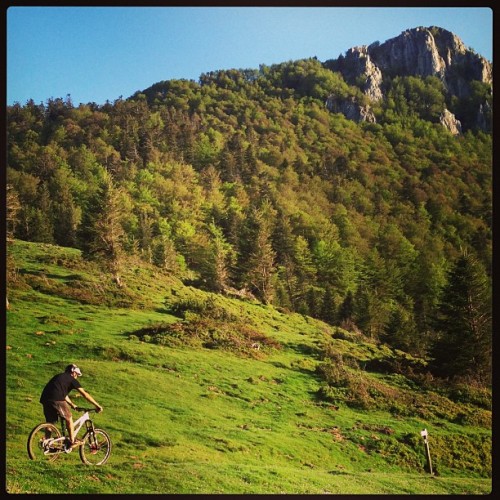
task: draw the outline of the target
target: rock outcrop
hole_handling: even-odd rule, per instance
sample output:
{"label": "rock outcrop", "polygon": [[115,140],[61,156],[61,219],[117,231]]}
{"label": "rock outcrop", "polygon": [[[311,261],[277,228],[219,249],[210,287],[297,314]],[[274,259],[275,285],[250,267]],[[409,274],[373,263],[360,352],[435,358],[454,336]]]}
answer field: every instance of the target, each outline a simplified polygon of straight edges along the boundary
{"label": "rock outcrop", "polygon": [[[366,50],[374,62],[387,75],[416,76],[435,76],[440,78],[452,94],[458,97],[467,97],[467,91],[464,92],[471,80],[475,80],[488,84],[492,84],[492,68],[490,63],[483,57],[466,48],[460,38],[448,31],[441,28],[433,27],[428,28],[418,27],[404,32],[397,37],[388,40],[381,45],[373,44]],[[467,67],[467,71],[462,70]]]}
{"label": "rock outcrop", "polygon": [[348,81],[353,83],[357,80],[364,79],[363,92],[373,101],[377,101],[383,98],[381,87],[382,81],[382,73],[379,67],[373,63],[366,46],[350,48],[346,53],[345,62],[345,71],[344,78]]}
{"label": "rock outcrop", "polygon": [[459,120],[456,119],[455,115],[445,108],[440,117],[440,123],[446,128],[454,135],[460,135],[462,132],[461,124]]}
{"label": "rock outcrop", "polygon": [[[336,71],[340,71],[347,82],[360,88],[370,101],[375,102],[383,99],[383,77],[408,76],[426,77],[431,76],[438,77],[443,83],[447,93],[460,99],[468,97],[471,93],[471,82],[477,81],[492,85],[492,66],[488,60],[465,47],[461,39],[449,31],[436,27],[420,27],[404,31],[398,36],[382,43],[376,42],[368,46],[354,47],[348,50],[345,55],[334,61],[327,61],[324,65]],[[371,121],[376,119],[366,106],[357,105],[351,99],[341,104],[331,97],[327,100],[326,105],[330,110],[343,113],[350,119]],[[455,134],[461,133],[461,124],[450,111],[444,110],[439,121]],[[478,110],[476,126],[484,130],[489,128],[487,116],[491,116],[491,110],[484,108],[489,105],[483,103]]]}
{"label": "rock outcrop", "polygon": [[376,118],[369,106],[365,106],[358,104],[354,98],[344,99],[339,99],[332,95],[327,98],[326,105],[327,109],[335,113],[341,113],[350,120],[358,122],[364,121],[372,123],[376,123]]}

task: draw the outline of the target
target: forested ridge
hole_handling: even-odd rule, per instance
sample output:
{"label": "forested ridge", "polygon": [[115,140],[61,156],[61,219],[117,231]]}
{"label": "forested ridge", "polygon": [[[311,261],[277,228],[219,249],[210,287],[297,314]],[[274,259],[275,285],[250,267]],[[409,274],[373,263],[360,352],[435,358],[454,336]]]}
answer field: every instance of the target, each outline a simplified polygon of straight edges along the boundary
{"label": "forested ridge", "polygon": [[492,135],[470,125],[456,137],[438,122],[445,106],[467,123],[472,104],[491,99],[491,88],[477,81],[468,100],[451,99],[437,77],[395,76],[385,82],[385,98],[371,106],[377,123],[357,123],[327,109],[324,101],[330,96],[364,102],[363,92],[313,57],[249,70],[220,70],[201,75],[199,81],[173,80],[160,82],[132,96],[112,102],[74,105],[70,96],[7,106],[7,238],[54,244],[81,249],[85,258],[101,261],[120,286],[126,286],[120,271],[134,255],[191,285],[214,292],[255,298],[274,307],[315,317],[429,360],[428,368],[441,377],[463,377],[482,384],[491,383]]}

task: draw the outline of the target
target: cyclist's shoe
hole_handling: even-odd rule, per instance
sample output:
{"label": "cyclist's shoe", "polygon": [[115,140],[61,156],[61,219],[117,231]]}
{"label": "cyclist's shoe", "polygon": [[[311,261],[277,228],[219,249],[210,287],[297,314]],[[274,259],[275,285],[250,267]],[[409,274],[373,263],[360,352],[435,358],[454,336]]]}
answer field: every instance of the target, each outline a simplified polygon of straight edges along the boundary
{"label": "cyclist's shoe", "polygon": [[71,442],[68,437],[64,441],[63,449],[65,453],[70,453],[72,450]]}
{"label": "cyclist's shoe", "polygon": [[64,451],[67,453],[69,453],[74,449],[83,445],[83,441],[79,440],[81,439],[76,439],[74,440],[76,441],[72,442],[68,439],[66,439],[64,446]]}

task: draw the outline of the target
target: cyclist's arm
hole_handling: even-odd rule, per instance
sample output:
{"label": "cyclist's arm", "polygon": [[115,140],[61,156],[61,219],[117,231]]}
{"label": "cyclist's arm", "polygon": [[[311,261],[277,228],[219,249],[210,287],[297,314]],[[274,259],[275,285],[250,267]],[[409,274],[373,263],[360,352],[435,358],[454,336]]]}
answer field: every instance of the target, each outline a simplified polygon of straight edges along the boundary
{"label": "cyclist's arm", "polygon": [[77,407],[71,400],[68,395],[67,397],[66,395],[65,399],[66,401],[70,406],[71,408],[76,409]]}
{"label": "cyclist's arm", "polygon": [[81,387],[77,389],[82,395],[82,396],[95,406],[99,411],[102,411],[102,406],[97,403],[88,392],[87,392],[82,388]]}

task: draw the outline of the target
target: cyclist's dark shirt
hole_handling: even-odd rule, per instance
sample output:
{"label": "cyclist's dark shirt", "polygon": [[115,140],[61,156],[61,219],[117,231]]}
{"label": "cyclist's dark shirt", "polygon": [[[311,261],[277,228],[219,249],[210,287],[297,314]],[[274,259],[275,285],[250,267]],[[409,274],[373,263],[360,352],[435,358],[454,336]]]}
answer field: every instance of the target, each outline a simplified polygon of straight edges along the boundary
{"label": "cyclist's dark shirt", "polygon": [[66,397],[72,389],[77,389],[81,387],[81,385],[78,380],[72,377],[70,373],[64,372],[53,377],[47,384],[43,390],[40,399],[40,403],[44,403],[48,401],[64,401]]}

